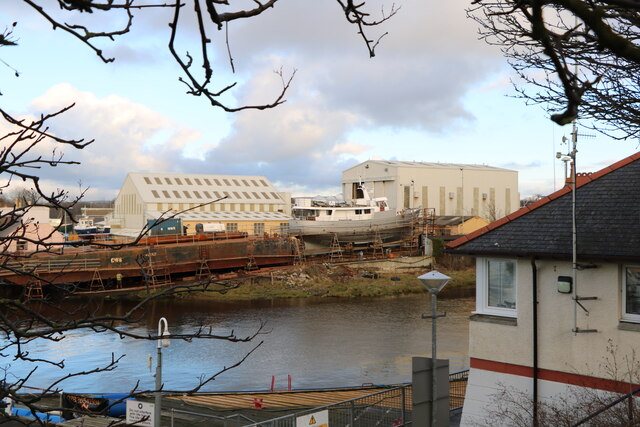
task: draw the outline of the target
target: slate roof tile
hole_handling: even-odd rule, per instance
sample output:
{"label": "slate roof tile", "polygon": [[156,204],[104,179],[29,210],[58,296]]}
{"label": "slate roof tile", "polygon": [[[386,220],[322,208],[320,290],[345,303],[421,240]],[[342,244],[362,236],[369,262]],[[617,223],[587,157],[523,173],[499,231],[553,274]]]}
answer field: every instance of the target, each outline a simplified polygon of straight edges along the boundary
{"label": "slate roof tile", "polygon": [[[577,181],[576,202],[578,255],[583,258],[610,258],[632,260],[640,260],[640,153],[637,153],[595,173],[580,175]],[[449,243],[447,248],[449,253],[522,256],[547,256],[570,257],[572,252],[572,189],[568,186],[475,232]]]}

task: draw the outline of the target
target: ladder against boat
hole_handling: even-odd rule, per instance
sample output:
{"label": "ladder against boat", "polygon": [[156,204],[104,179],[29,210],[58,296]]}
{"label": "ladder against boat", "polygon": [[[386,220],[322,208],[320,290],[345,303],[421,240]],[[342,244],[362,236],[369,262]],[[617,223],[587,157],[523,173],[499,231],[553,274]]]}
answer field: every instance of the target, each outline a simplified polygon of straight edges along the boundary
{"label": "ladder against boat", "polygon": [[330,248],[330,260],[331,262],[342,261],[343,259],[343,251],[340,245],[340,244],[337,233],[334,233],[332,241]]}
{"label": "ladder against boat", "polygon": [[256,262],[255,255],[254,257],[255,245],[255,241],[251,241],[247,246],[247,263],[245,269],[247,271],[251,271],[256,270],[259,268]]}
{"label": "ladder against boat", "polygon": [[101,277],[99,269],[95,269],[90,283],[89,290],[93,292],[96,291],[104,291],[105,287]]}
{"label": "ladder against boat", "polygon": [[303,264],[305,260],[305,247],[302,235],[298,237],[300,238],[294,238],[295,240],[293,250],[294,248],[294,264],[297,265]]}
{"label": "ladder against boat", "polygon": [[201,281],[203,280],[207,280],[211,279],[212,274],[209,267],[208,252],[207,247],[201,246],[199,250],[200,260],[200,266],[196,275],[197,279]]}
{"label": "ladder against boat", "polygon": [[25,296],[28,299],[43,299],[44,297],[42,282],[42,280],[40,279],[38,270],[34,270],[33,275],[26,287]]}
{"label": "ladder against boat", "polygon": [[372,254],[373,258],[382,258],[384,255],[384,251],[383,244],[381,236],[380,231],[379,229],[375,229],[372,247]]}
{"label": "ladder against boat", "polygon": [[[169,263],[165,252],[164,257],[160,258],[156,248],[151,245],[147,246],[146,262],[143,263],[142,268],[144,279],[151,287],[158,287],[172,284],[170,273]],[[155,249],[154,253],[151,249]]]}

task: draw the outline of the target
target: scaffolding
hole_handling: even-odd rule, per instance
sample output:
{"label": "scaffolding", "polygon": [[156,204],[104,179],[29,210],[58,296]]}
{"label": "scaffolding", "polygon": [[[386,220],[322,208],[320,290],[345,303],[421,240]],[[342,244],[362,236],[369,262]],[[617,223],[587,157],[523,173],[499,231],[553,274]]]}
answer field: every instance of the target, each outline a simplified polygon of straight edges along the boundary
{"label": "scaffolding", "polygon": [[155,247],[151,245],[147,246],[146,262],[142,265],[143,275],[149,286],[154,287],[169,285],[172,283],[170,273],[169,263],[166,257],[166,253],[163,259],[159,258],[157,251],[151,252]]}

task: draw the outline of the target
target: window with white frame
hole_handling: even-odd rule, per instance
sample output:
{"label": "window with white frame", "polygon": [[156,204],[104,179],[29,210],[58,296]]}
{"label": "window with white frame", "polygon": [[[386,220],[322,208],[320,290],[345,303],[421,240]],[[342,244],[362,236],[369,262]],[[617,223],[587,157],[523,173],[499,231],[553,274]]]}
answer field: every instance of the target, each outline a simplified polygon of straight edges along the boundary
{"label": "window with white frame", "polygon": [[517,316],[516,305],[517,294],[516,277],[516,260],[510,259],[478,258],[477,265],[477,312],[485,314],[513,317]]}
{"label": "window with white frame", "polygon": [[628,266],[624,268],[623,281],[623,320],[638,322],[640,322],[640,266]]}

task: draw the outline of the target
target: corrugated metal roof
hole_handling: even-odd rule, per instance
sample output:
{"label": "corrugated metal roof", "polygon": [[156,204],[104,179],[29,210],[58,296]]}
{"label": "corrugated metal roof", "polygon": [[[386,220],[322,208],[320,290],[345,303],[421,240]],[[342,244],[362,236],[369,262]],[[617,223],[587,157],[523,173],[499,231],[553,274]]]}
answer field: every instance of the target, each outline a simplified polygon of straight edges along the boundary
{"label": "corrugated metal roof", "polygon": [[128,173],[129,177],[138,190],[145,203],[185,203],[200,204],[226,197],[224,203],[284,204],[284,203],[271,183],[263,176],[215,175],[158,173]]}
{"label": "corrugated metal roof", "polygon": [[467,170],[493,170],[509,171],[511,170],[488,165],[468,164],[448,163],[428,162],[402,161],[370,160],[369,163],[375,163],[383,165],[388,165],[398,167],[434,168],[447,169],[459,169],[461,168]]}
{"label": "corrugated metal roof", "polygon": [[[273,221],[286,222],[292,217],[280,212],[239,212],[235,211],[231,212],[227,211],[220,212],[200,211],[188,211],[176,215],[184,221],[198,221],[207,222],[228,221],[266,222]],[[147,212],[148,219],[158,219],[163,213],[155,211]],[[164,213],[165,217],[168,215]]]}
{"label": "corrugated metal roof", "polygon": [[382,166],[403,167],[422,168],[445,169],[450,169],[479,170],[504,171],[517,172],[514,170],[487,165],[471,164],[448,163],[430,162],[402,161],[379,160],[368,160],[348,169],[348,170],[356,168],[366,163],[384,165]]}

